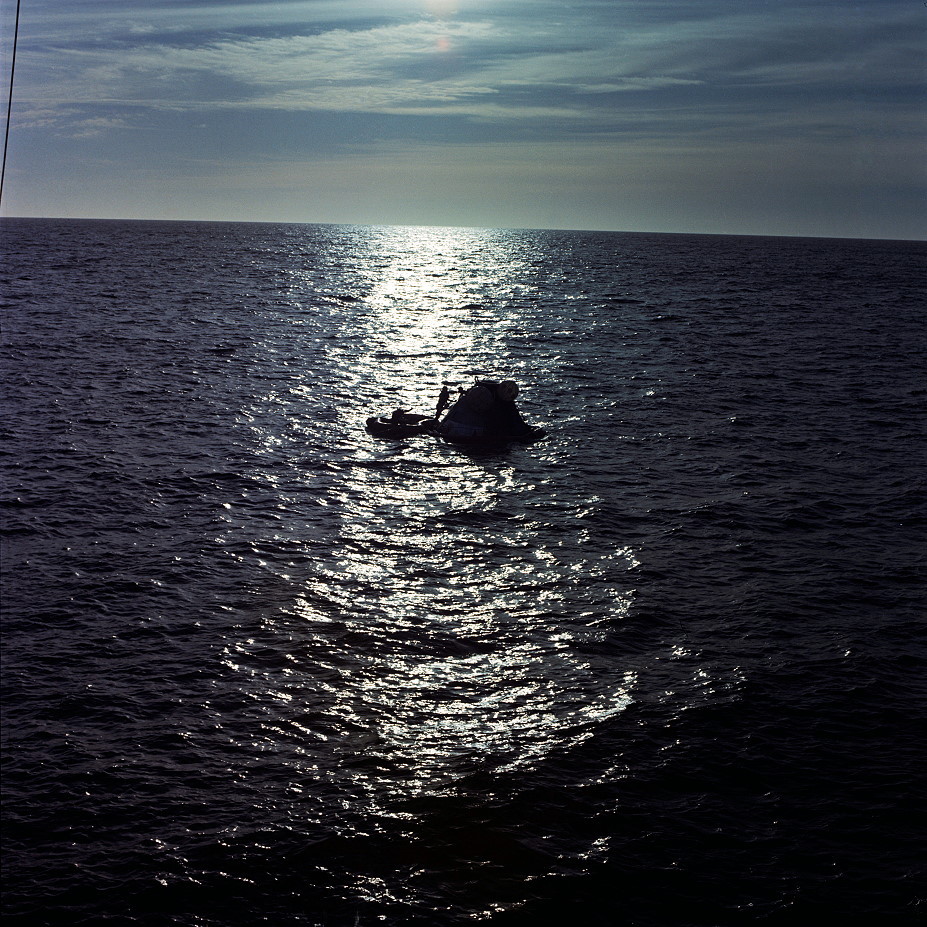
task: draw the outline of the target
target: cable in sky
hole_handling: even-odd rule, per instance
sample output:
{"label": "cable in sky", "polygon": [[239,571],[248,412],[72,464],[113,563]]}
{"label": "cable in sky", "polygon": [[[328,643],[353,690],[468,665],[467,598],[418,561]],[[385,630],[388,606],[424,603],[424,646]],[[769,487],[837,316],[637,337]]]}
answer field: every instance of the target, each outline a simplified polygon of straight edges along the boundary
{"label": "cable in sky", "polygon": [[13,83],[15,71],[16,52],[20,14],[20,0],[17,0],[11,67],[6,126],[3,153],[2,169],[0,169],[0,203],[2,203],[2,195],[5,172],[9,134],[13,91]]}

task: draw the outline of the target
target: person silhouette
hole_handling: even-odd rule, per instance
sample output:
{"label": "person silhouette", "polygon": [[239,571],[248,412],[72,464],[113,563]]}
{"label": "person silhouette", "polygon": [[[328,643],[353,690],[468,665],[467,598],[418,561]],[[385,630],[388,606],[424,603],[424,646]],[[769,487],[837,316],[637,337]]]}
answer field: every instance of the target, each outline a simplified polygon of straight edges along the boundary
{"label": "person silhouette", "polygon": [[450,404],[450,392],[446,383],[444,384],[439,396],[435,418],[439,418],[444,409]]}

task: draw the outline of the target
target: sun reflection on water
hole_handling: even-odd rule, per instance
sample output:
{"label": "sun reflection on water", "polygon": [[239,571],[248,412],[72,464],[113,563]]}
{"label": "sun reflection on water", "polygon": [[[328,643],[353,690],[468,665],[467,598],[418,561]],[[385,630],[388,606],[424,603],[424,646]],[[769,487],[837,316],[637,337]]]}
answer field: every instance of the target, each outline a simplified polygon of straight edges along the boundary
{"label": "sun reflection on water", "polygon": [[[363,789],[381,798],[445,789],[476,765],[488,763],[498,770],[534,763],[551,751],[587,738],[594,725],[624,708],[630,700],[634,674],[599,668],[583,652],[583,643],[605,632],[600,625],[621,619],[631,600],[607,587],[615,572],[628,568],[622,553],[553,551],[537,541],[538,527],[512,511],[525,487],[514,466],[500,466],[489,472],[477,465],[456,467],[450,480],[446,468],[417,468],[410,474],[357,467],[347,476],[341,542],[295,608],[322,664],[339,669],[343,684],[332,691],[331,723],[348,731],[365,759]],[[601,585],[591,601],[582,583]],[[357,649],[346,655],[345,642]]]}
{"label": "sun reflection on water", "polygon": [[[505,327],[497,312],[511,294],[507,276],[520,263],[511,261],[504,238],[479,230],[432,228],[399,228],[379,230],[379,261],[366,272],[364,306],[366,313],[362,344],[349,365],[355,374],[353,389],[360,395],[378,395],[396,406],[411,407],[426,413],[432,411],[443,380],[469,384],[474,374],[489,375],[506,360],[502,340]],[[373,370],[376,374],[375,383],[368,382]]]}
{"label": "sun reflection on water", "polygon": [[[280,376],[241,418],[255,454],[255,480],[268,496],[264,509],[279,513],[266,542],[244,551],[235,539],[236,512],[227,512],[222,543],[243,562],[257,553],[277,606],[262,617],[261,632],[229,649],[228,668],[248,678],[248,690],[264,712],[259,749],[285,752],[296,770],[327,783],[344,802],[376,807],[395,798],[444,792],[478,768],[500,772],[541,762],[552,752],[579,743],[630,702],[637,678],[627,665],[612,665],[589,644],[604,640],[629,611],[632,595],[624,579],[634,553],[593,543],[587,524],[602,504],[597,495],[574,493],[534,452],[469,455],[428,438],[408,445],[379,443],[363,432],[363,416],[402,407],[431,412],[442,380],[459,382],[500,371],[517,375],[506,347],[524,302],[517,270],[532,257],[512,254],[505,234],[453,229],[375,229],[367,232],[368,253],[354,262],[343,293],[328,292],[310,320],[294,312],[292,327],[269,332]],[[310,360],[297,364],[296,336],[311,350]],[[313,459],[308,448],[320,448],[321,460]]]}

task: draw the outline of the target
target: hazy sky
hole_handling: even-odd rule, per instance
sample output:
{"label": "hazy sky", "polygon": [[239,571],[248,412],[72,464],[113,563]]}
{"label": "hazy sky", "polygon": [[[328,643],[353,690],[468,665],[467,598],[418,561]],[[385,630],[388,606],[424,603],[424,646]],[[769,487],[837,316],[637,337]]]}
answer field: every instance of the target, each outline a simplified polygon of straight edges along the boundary
{"label": "hazy sky", "polygon": [[[925,73],[927,6],[923,0],[285,0],[23,0],[3,215],[219,219],[711,232],[905,238],[927,238],[927,149]],[[1,0],[4,114],[16,0]]]}

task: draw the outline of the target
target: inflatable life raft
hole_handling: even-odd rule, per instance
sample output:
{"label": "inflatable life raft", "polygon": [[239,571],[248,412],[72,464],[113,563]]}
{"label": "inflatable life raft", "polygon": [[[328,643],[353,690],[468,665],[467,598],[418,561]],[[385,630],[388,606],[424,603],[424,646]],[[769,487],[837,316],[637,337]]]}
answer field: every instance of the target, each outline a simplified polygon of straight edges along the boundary
{"label": "inflatable life raft", "polygon": [[366,419],[366,430],[375,437],[388,438],[405,438],[420,434],[437,434],[438,422],[434,417],[412,414],[398,408],[391,416],[374,416]]}
{"label": "inflatable life raft", "polygon": [[546,434],[543,429],[528,425],[522,417],[515,403],[518,393],[518,386],[512,381],[479,380],[459,396],[437,427],[437,433],[448,442],[463,444],[474,444],[520,442],[531,442],[543,438]]}

